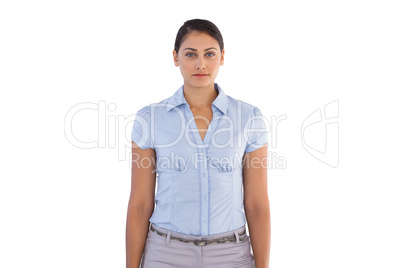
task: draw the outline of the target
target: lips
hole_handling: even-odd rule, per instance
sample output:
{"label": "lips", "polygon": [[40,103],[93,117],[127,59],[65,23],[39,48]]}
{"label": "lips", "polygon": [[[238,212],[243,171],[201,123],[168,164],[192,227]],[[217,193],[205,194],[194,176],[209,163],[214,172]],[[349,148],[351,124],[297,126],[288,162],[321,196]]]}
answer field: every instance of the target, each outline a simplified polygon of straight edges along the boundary
{"label": "lips", "polygon": [[201,77],[207,76],[209,74],[194,74],[194,76]]}

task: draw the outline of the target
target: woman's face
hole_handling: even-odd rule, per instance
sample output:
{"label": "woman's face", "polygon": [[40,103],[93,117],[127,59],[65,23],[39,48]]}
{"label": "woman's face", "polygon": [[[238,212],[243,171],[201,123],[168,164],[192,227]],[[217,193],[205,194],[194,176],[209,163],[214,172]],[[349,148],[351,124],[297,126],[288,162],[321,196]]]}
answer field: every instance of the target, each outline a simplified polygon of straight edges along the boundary
{"label": "woman's face", "polygon": [[[174,49],[173,52],[175,65],[180,67],[181,73],[184,79],[184,83],[192,87],[207,87],[213,84],[219,70],[219,66],[223,65],[224,59],[224,49],[220,53],[220,48],[217,40],[205,33],[195,32],[191,32],[186,35],[184,40],[180,46],[178,55]],[[206,76],[196,76],[196,74],[206,74]]]}

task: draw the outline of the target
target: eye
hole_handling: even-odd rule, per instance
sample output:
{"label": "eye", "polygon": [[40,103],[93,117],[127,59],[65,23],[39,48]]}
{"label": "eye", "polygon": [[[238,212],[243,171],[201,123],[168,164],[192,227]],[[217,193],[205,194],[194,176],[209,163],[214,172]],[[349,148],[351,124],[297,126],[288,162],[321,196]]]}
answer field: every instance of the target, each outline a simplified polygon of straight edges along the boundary
{"label": "eye", "polygon": [[195,54],[193,53],[187,53],[186,56],[191,57]]}
{"label": "eye", "polygon": [[214,56],[216,54],[212,52],[208,52],[207,55],[210,55],[210,57]]}

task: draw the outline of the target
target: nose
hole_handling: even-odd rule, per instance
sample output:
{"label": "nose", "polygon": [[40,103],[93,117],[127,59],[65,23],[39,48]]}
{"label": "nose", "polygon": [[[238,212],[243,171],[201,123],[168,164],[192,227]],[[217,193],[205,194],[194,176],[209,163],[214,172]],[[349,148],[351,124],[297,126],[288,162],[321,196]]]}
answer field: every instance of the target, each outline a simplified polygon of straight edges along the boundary
{"label": "nose", "polygon": [[200,57],[196,64],[196,69],[206,69],[205,63],[203,58],[201,57]]}

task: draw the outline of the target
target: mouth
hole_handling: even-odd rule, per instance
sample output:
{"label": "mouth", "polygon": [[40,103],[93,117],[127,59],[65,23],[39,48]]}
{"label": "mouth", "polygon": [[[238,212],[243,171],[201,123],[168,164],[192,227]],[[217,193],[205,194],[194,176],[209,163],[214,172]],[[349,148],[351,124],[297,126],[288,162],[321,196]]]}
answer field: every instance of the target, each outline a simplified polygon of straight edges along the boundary
{"label": "mouth", "polygon": [[205,77],[209,75],[207,74],[193,74],[193,76],[198,77]]}

